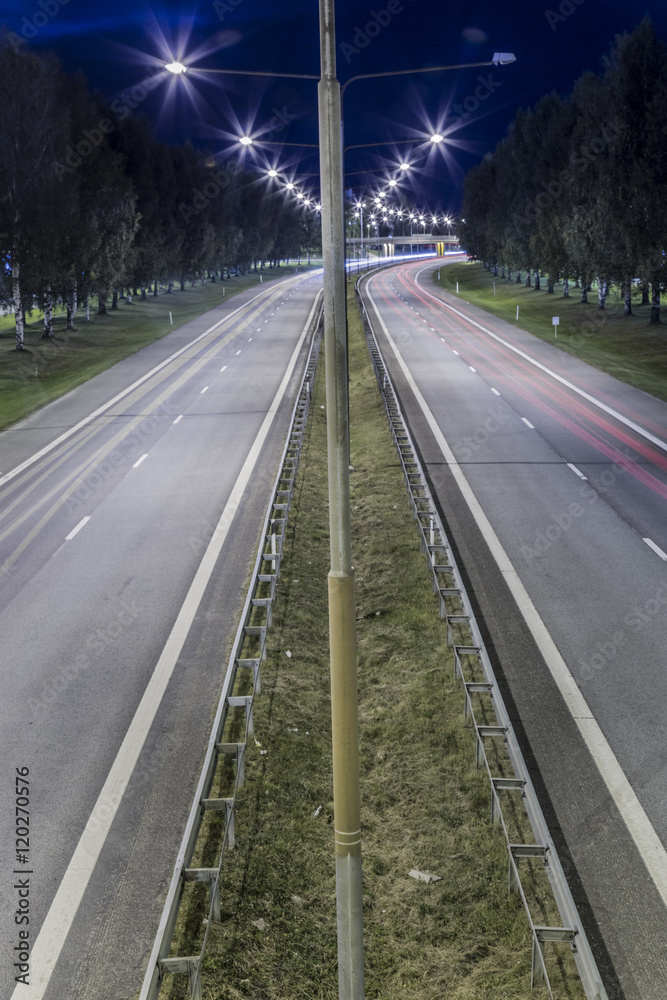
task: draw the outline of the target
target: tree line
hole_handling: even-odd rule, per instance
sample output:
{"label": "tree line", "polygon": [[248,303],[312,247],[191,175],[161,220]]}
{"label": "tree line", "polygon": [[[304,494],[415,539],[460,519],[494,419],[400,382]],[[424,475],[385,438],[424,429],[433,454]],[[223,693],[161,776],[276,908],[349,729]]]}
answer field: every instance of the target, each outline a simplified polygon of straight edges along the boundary
{"label": "tree line", "polygon": [[503,142],[466,176],[459,234],[467,253],[501,275],[540,289],[542,276],[546,275],[547,291],[553,293],[556,282],[563,281],[563,294],[568,297],[572,281],[577,283],[583,303],[596,280],[601,310],[612,284],[622,289],[625,314],[632,314],[633,294],[641,295],[642,304],[651,303],[650,321],[660,323],[660,297],[666,286],[667,203],[667,47],[657,36],[648,16],[632,32],[617,36],[600,74],[586,73],[576,82],[569,98],[549,93],[533,109],[519,111]]}
{"label": "tree line", "polygon": [[161,283],[171,292],[175,284],[204,279],[221,280],[233,270],[241,273],[261,261],[278,262],[317,246],[319,225],[314,215],[276,193],[269,196],[258,177],[234,164],[217,168],[212,156],[194,149],[191,144],[169,146],[154,139],[150,123],[117,99],[109,105],[101,95],[90,93],[83,76],[66,74],[54,54],[40,55],[6,44],[0,51],[0,302],[15,312],[17,349],[24,349],[25,314],[36,305],[44,310],[44,337],[53,337],[53,308],[57,302],[66,304],[67,327],[72,330],[79,305],[96,297],[98,313],[117,306],[119,294],[157,295]]}

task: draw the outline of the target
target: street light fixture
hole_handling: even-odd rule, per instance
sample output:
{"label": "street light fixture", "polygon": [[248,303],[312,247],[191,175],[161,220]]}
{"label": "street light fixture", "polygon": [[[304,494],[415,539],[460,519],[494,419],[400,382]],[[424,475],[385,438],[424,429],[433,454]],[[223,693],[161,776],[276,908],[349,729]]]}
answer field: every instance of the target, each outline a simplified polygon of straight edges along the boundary
{"label": "street light fixture", "polygon": [[179,61],[174,61],[169,63],[165,64],[166,69],[173,74],[177,75],[184,74],[187,70],[189,68]]}

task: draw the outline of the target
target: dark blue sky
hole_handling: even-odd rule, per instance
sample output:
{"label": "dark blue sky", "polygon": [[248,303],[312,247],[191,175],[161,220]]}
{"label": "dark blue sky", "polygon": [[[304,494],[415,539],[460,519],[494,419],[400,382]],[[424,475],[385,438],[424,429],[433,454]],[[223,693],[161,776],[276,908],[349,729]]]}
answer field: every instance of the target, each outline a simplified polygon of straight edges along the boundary
{"label": "dark blue sky", "polygon": [[[667,39],[667,0],[363,0],[337,0],[338,77],[343,81],[356,74],[490,60],[495,51],[513,51],[518,59],[514,65],[354,82],[345,99],[345,140],[348,145],[412,138],[414,142],[348,152],[346,159],[349,185],[357,189],[406,157],[415,164],[405,199],[432,209],[456,210],[464,173],[503,137],[519,106],[532,106],[547,92],[569,93],[575,80],[586,70],[599,71],[616,34],[633,28],[649,12],[660,35]],[[193,66],[319,74],[318,0],[201,0],[197,3],[138,0],[3,0],[3,24],[33,48],[56,50],[68,70],[83,69],[91,87],[113,101],[157,71],[163,56],[179,55]],[[167,141],[191,140],[224,156],[239,129],[278,143],[317,143],[316,82],[201,74],[190,72],[185,81],[166,76],[136,107],[154,122],[157,136]],[[318,171],[316,155],[304,147],[273,145],[244,154],[290,170],[297,180]],[[422,145],[430,127],[439,127],[448,137],[438,148]]]}

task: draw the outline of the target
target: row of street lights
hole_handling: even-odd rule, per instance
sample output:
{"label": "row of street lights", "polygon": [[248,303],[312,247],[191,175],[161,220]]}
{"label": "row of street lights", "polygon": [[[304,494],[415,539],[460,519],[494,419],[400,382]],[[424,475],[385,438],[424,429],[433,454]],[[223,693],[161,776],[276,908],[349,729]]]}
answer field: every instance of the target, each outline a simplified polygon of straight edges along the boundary
{"label": "row of street lights", "polygon": [[[346,292],[342,98],[349,84],[361,79],[502,65],[515,61],[512,53],[497,53],[486,62],[364,74],[349,78],[341,88],[336,76],[334,0],[319,0],[321,76],[217,69],[203,71],[210,72],[318,80],[318,103],[323,266],[323,292],[331,569],[328,578],[334,804],[334,835],[336,858],[339,1000],[364,1000],[361,840],[357,703],[356,616],[350,526],[348,378]],[[178,61],[165,66],[171,73],[184,74],[188,67]],[[432,135],[430,141],[438,145],[446,138],[439,132]],[[242,145],[252,145],[253,138],[245,135]]]}

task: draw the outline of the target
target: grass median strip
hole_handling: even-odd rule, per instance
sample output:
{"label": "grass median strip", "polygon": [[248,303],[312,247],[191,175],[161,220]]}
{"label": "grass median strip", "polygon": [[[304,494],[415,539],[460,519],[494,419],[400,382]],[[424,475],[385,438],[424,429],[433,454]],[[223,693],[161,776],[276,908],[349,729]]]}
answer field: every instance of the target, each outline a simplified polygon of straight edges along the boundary
{"label": "grass median strip", "polygon": [[[461,686],[454,680],[452,659],[422,553],[353,299],[350,304],[350,367],[353,555],[356,569],[362,800],[366,997],[381,1000],[545,1000],[546,990],[530,988],[530,933],[519,898],[507,894],[507,848],[501,831],[490,824],[490,791],[485,773],[474,768],[474,736],[463,720]],[[325,406],[323,360],[317,377],[269,635],[269,656],[262,668],[262,693],[255,703],[255,739],[248,749],[245,784],[237,809],[235,850],[226,852],[221,890],[222,923],[212,926],[202,982],[205,1000],[332,1000],[337,996],[335,868],[333,852],[327,591],[329,567]],[[204,885],[189,886],[172,955],[196,955],[208,906]],[[193,864],[204,867],[216,862],[222,818],[211,816]],[[162,993],[171,1000],[188,996],[184,977],[167,978]],[[211,795],[229,795],[230,768],[223,763]],[[441,880],[428,883],[409,877],[411,870],[434,872]],[[569,971],[566,997],[583,996]]]}
{"label": "grass median strip", "polygon": [[[434,274],[435,284],[456,295],[457,281],[459,297],[579,358],[587,363],[661,399],[667,400],[667,334],[665,325],[649,325],[650,305],[641,305],[633,298],[633,315],[625,316],[619,290],[614,288],[608,293],[605,311],[598,308],[597,285],[588,293],[589,303],[580,303],[581,289],[570,282],[570,295],[565,299],[562,284],[555,286],[555,294],[548,294],[546,277],[542,279],[540,291],[515,282],[515,277],[510,280],[495,276],[478,263],[450,264]],[[556,339],[552,320],[555,315],[559,318]],[[516,318],[517,305],[519,310],[518,322]]]}

